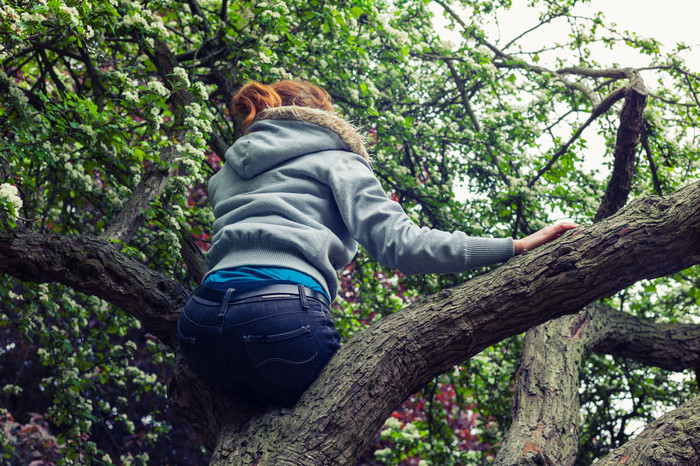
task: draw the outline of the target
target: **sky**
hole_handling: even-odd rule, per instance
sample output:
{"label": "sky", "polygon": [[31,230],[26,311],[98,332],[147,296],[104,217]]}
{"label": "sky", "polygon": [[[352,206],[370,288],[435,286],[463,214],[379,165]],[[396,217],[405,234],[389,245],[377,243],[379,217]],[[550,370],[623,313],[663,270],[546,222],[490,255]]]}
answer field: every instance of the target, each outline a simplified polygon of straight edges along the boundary
{"label": "sky", "polygon": [[[653,37],[672,49],[679,42],[697,46],[696,50],[686,52],[682,55],[690,67],[700,73],[700,28],[697,23],[700,16],[700,0],[667,0],[663,3],[656,0],[591,0],[590,5],[576,7],[573,12],[583,15],[589,15],[596,11],[602,11],[607,23],[613,22],[617,24],[619,30],[633,31],[643,37]],[[524,0],[514,0],[512,10],[500,18],[500,32],[503,39],[507,39],[536,23],[538,14],[536,10],[526,7]],[[614,60],[624,66],[634,66],[644,64],[631,55],[623,56],[617,51]],[[557,30],[545,29],[540,36],[533,34],[532,40],[547,40],[556,35]],[[566,29],[559,29],[565,35]],[[512,35],[507,33],[513,31]]]}
{"label": "sky", "polygon": [[697,21],[700,17],[700,0],[667,0],[663,2],[648,0],[592,0],[590,9],[597,9],[604,12],[607,19],[616,23],[623,29],[634,31],[645,37],[652,37],[669,46],[673,46],[677,42],[683,42],[687,45],[696,45],[696,50],[684,53],[683,56],[690,67],[700,73],[700,28]]}

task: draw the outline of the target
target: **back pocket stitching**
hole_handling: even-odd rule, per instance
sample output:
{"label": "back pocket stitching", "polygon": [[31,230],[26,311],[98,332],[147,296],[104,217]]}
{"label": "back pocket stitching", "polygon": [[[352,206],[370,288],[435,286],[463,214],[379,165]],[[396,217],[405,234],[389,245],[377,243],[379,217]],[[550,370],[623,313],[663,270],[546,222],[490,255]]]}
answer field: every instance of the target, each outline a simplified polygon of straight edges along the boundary
{"label": "back pocket stitching", "polygon": [[[313,361],[318,360],[318,351],[316,347],[316,343],[309,326],[302,326],[301,328],[280,334],[274,335],[248,335],[243,337],[248,356],[256,368],[260,370],[260,374],[264,379],[283,386],[294,388],[299,388],[305,386],[311,379],[317,375],[318,369],[318,363]],[[313,354],[304,361],[294,361],[277,357],[267,358],[258,362],[251,352],[251,348],[258,344],[269,343],[278,343],[287,340],[300,337],[307,334]],[[263,370],[265,367],[275,363],[285,364],[289,366],[300,366],[311,363],[313,364],[305,378],[295,385],[288,385],[267,375]]]}
{"label": "back pocket stitching", "polygon": [[310,333],[310,326],[303,326],[298,329],[286,332],[280,334],[270,335],[247,335],[243,337],[245,342],[255,343],[278,342],[287,340],[295,338],[304,334]]}

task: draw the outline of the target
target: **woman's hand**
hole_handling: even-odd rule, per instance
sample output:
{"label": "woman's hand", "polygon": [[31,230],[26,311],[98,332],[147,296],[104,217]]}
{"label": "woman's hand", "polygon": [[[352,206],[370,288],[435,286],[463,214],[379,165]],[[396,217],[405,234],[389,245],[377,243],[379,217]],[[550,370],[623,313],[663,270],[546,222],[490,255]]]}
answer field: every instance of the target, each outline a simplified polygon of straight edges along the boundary
{"label": "woman's hand", "polygon": [[559,237],[563,233],[578,226],[577,224],[569,222],[563,222],[557,224],[548,226],[524,238],[514,240],[514,254],[518,255],[527,250],[531,250],[541,245],[551,241]]}

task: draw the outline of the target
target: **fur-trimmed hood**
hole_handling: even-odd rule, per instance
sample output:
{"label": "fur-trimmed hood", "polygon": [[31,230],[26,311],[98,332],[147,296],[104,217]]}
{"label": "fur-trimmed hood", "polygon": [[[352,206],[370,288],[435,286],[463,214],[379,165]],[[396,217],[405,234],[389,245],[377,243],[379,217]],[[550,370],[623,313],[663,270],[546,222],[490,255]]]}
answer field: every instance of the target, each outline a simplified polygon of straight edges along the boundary
{"label": "fur-trimmed hood", "polygon": [[285,106],[265,109],[254,121],[249,128],[247,134],[239,139],[226,153],[226,159],[241,177],[251,178],[285,161],[305,154],[329,150],[339,150],[353,152],[361,156],[369,163],[369,157],[362,138],[355,127],[337,115],[323,110],[294,106]]}

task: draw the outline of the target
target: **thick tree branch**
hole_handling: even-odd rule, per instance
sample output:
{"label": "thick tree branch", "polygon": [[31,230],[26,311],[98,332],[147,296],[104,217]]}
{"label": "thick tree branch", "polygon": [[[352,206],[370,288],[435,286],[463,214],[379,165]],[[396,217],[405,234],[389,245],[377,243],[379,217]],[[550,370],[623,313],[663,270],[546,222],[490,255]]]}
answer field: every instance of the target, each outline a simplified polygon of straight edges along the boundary
{"label": "thick tree branch", "polygon": [[[452,290],[446,290],[383,319],[343,346],[318,379],[290,412],[283,414],[271,408],[265,415],[247,419],[232,409],[220,435],[213,462],[223,464],[248,464],[259,460],[259,464],[351,464],[365,448],[394,407],[434,377],[497,342],[556,317],[577,312],[585,305],[616,292],[641,279],[668,275],[700,262],[700,183],[695,183],[665,198],[646,198],[635,201],[617,215],[596,225],[576,230],[551,243],[510,261],[505,265]],[[176,396],[182,400],[202,394],[184,392],[188,384],[179,382]]]}
{"label": "thick tree branch", "polygon": [[631,359],[646,365],[673,371],[682,371],[688,369],[694,369],[700,362],[700,325],[694,324],[666,324],[653,322],[618,311],[602,305],[597,305],[591,310],[599,314],[596,319],[599,328],[597,340],[588,346],[595,352]]}
{"label": "thick tree branch", "polygon": [[184,304],[187,292],[179,283],[158,273],[123,254],[112,244],[92,237],[70,237],[58,235],[42,235],[25,230],[16,229],[9,231],[0,230],[0,272],[4,273],[21,280],[40,283],[49,282],[59,282],[79,292],[99,297],[123,309],[141,321],[147,329],[173,348],[175,341],[175,327],[181,308]]}
{"label": "thick tree branch", "polygon": [[695,466],[700,464],[700,409],[700,396],[696,396],[676,409],[665,414],[651,424],[632,440],[615,450],[596,464],[601,466],[614,465],[684,466]]}
{"label": "thick tree branch", "polygon": [[644,121],[643,112],[646,105],[647,93],[640,77],[637,77],[628,88],[624,106],[620,116],[620,123],[617,134],[613,171],[605,194],[593,221],[596,222],[611,215],[618,210],[625,204],[631,188],[632,180],[636,166],[636,152],[642,134]]}

